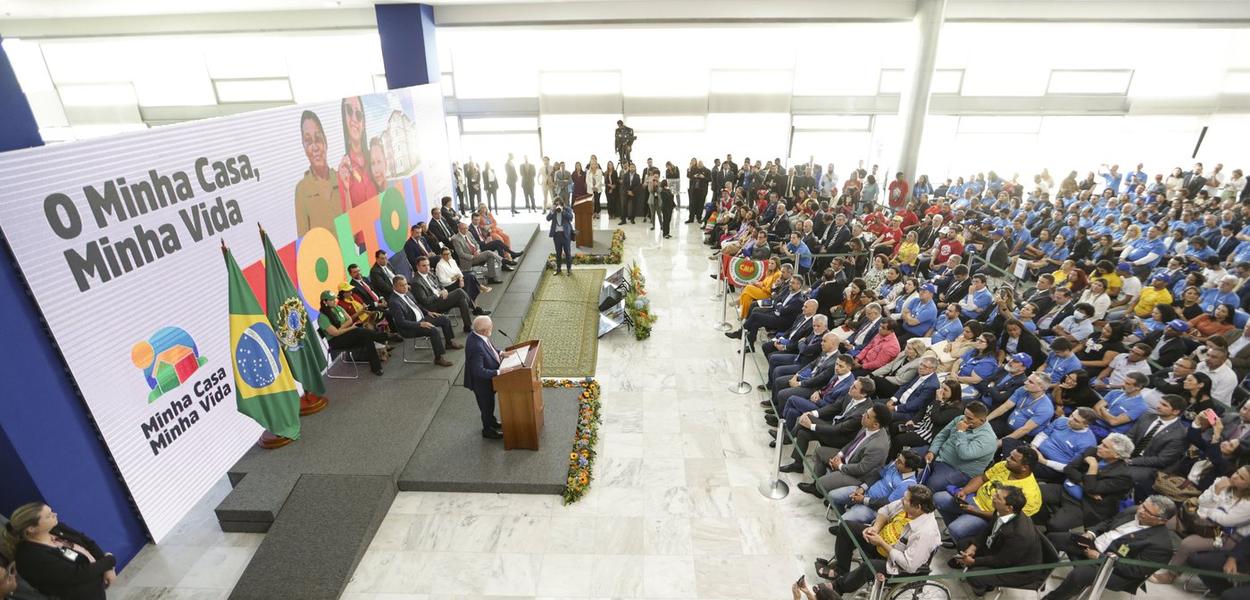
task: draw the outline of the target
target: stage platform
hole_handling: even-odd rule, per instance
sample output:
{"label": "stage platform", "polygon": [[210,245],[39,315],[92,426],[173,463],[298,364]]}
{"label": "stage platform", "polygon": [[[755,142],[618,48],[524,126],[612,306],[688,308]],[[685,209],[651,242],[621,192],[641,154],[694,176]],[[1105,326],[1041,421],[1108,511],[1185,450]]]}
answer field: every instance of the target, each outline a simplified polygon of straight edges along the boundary
{"label": "stage platform", "polygon": [[398,489],[402,491],[439,491],[500,493],[563,494],[568,473],[569,453],[576,429],[580,388],[543,388],[545,422],[538,451],[522,450],[503,451],[502,440],[487,440],[480,436],[480,415],[472,392],[462,387],[453,389],[438,411],[412,458],[399,476]]}
{"label": "stage platform", "polygon": [[[504,451],[501,441],[481,439],[476,403],[462,386],[464,351],[447,352],[452,367],[403,363],[398,348],[378,378],[361,365],[358,379],[327,379],[328,408],[302,420],[301,439],[277,451],[253,448],[227,472],[233,490],[215,509],[222,531],[268,532],[230,598],[234,600],[280,597],[308,599],[338,599],[392,501],[401,475],[412,472],[413,482],[450,482],[450,476],[422,470],[417,454],[438,452],[443,462],[459,440],[464,457],[478,457],[480,468],[460,467],[475,476],[496,477],[510,491],[559,494],[563,491],[569,446],[575,433],[576,397],[564,402],[549,388],[545,390],[546,420],[542,453],[525,450]],[[515,271],[502,274],[504,282],[478,298],[479,306],[496,311],[493,341],[499,348],[513,344],[502,332],[516,336],[536,293],[549,248],[545,231],[534,224],[505,225],[515,245],[526,239],[526,253]],[[486,468],[488,457],[509,466],[503,469]],[[458,340],[463,341],[459,319],[452,319]],[[560,455],[558,478],[554,459],[546,450]],[[338,365],[335,374],[350,372],[350,366]],[[493,457],[488,452],[487,441],[494,443]]]}

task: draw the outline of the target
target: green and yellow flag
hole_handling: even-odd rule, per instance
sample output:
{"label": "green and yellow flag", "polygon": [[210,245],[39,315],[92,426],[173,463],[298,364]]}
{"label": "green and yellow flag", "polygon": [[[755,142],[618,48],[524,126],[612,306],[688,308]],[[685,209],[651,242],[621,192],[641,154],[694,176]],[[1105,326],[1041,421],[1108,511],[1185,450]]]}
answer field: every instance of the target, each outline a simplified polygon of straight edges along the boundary
{"label": "green and yellow flag", "polygon": [[300,430],[299,413],[299,399],[291,370],[282,351],[278,337],[261,310],[258,301],[229,250],[223,246],[228,274],[231,355],[233,363],[238,410],[256,421],[272,434],[291,439],[298,439]]}
{"label": "green and yellow flag", "polygon": [[268,319],[273,328],[294,378],[301,383],[305,391],[320,396],[324,396],[325,388],[322,375],[327,363],[316,328],[311,325],[304,303],[294,286],[267,234],[262,230],[261,235],[265,250],[265,273]]}

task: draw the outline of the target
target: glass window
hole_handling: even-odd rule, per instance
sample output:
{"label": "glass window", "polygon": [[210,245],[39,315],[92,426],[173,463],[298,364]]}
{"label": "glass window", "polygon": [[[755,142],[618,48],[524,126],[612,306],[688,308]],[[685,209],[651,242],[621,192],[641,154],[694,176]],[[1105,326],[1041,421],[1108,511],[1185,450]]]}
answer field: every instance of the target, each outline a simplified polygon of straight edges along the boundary
{"label": "glass window", "polygon": [[793,126],[799,130],[831,130],[864,131],[870,130],[872,126],[872,115],[795,115],[792,120]]}
{"label": "glass window", "polygon": [[715,70],[711,71],[710,89],[712,93],[731,94],[753,94],[790,93],[793,88],[793,71],[757,69],[759,70]]}
{"label": "glass window", "polygon": [[621,94],[621,76],[620,72],[602,71],[548,71],[540,74],[540,90],[543,95],[561,95],[568,96]]}

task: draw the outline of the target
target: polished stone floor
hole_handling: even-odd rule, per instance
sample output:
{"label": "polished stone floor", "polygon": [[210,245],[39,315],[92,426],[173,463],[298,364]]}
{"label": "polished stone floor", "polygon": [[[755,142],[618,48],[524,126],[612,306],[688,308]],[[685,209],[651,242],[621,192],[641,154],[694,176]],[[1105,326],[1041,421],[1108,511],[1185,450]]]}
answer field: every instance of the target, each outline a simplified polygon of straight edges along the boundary
{"label": "polished stone floor", "polygon": [[[712,263],[693,226],[675,224],[673,239],[665,240],[641,224],[626,226],[625,262],[637,261],[648,279],[648,294],[658,318],[651,340],[637,342],[625,331],[615,331],[601,340],[596,374],[603,386],[603,426],[594,482],[584,500],[564,507],[557,497],[400,492],[343,597],[349,600],[408,600],[446,598],[676,598],[789,599],[791,583],[803,572],[813,582],[812,560],[833,551],[819,501],[796,490],[780,502],[764,498],[756,489],[774,464],[755,391],[739,396],[727,390],[742,368],[737,347],[713,327],[721,319],[721,302],[713,300]],[[219,532],[211,509],[229,491],[224,479],[160,547],[149,545],[124,572],[110,598],[129,600],[218,600],[226,597],[263,536]],[[1149,586],[1156,598],[1193,598],[1176,586]],[[746,379],[753,385],[762,380],[755,362],[748,362]],[[1003,598],[1033,598],[1031,591],[1006,593]],[[955,588],[952,598],[971,597],[966,588]],[[538,215],[523,215],[517,219],[536,220]]]}

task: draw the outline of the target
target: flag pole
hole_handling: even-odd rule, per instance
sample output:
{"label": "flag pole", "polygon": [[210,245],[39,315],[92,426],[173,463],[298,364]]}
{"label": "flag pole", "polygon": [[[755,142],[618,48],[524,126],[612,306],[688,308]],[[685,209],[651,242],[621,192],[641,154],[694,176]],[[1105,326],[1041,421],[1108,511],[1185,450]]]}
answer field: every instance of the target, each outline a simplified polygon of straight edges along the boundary
{"label": "flag pole", "polygon": [[[301,417],[315,414],[325,409],[328,405],[328,397],[318,395],[304,389],[304,393],[300,397],[300,404],[299,413]],[[262,242],[266,234],[262,224],[257,222],[259,232],[262,237]]]}

